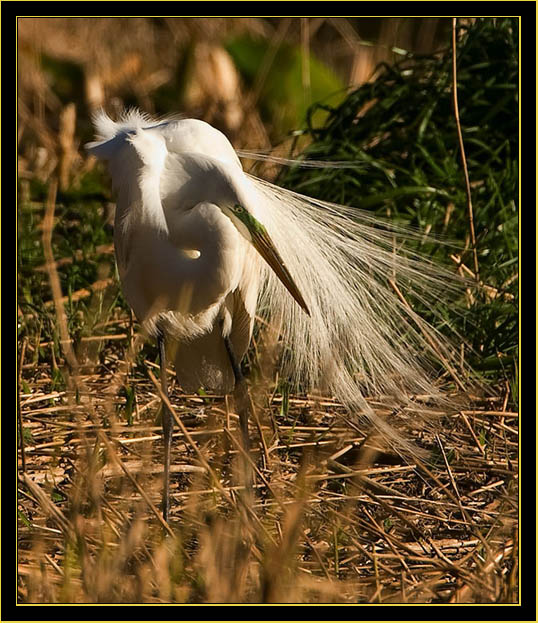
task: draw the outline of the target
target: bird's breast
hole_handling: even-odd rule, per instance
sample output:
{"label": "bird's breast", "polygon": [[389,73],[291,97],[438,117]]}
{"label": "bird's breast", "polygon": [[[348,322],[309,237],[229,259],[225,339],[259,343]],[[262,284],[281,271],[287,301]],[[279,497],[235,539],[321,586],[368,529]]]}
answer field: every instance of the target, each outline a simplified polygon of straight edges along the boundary
{"label": "bird's breast", "polygon": [[173,312],[187,318],[196,317],[221,304],[229,293],[237,289],[244,273],[247,254],[246,244],[231,222],[215,204],[202,202],[190,210],[174,213],[169,220],[169,231],[166,235],[140,223],[133,225],[125,255],[128,259],[120,275],[125,296],[139,319],[144,322],[163,312]]}

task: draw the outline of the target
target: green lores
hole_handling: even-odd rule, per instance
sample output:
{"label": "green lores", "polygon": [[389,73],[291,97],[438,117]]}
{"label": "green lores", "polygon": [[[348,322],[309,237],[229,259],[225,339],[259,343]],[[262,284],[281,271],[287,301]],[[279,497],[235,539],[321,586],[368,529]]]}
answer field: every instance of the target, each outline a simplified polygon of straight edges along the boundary
{"label": "green lores", "polygon": [[256,235],[261,236],[267,235],[267,232],[265,228],[253,215],[248,212],[245,208],[238,204],[233,206],[232,210],[235,215],[245,226],[248,230],[252,237],[256,234]]}

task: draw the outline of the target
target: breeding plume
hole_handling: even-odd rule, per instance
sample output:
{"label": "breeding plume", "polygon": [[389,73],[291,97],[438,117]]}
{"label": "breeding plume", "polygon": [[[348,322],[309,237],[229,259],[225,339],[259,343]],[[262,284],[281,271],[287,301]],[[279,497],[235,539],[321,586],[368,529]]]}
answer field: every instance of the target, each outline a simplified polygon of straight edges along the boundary
{"label": "breeding plume", "polygon": [[[163,387],[166,392],[166,351],[173,354],[178,383],[185,390],[205,389],[229,393],[240,378],[240,362],[248,347],[257,314],[270,324],[281,339],[281,375],[303,390],[324,389],[341,401],[352,415],[367,416],[386,438],[400,448],[404,443],[387,423],[375,415],[363,396],[382,396],[387,403],[405,407],[416,393],[441,397],[432,378],[431,361],[439,358],[450,368],[451,352],[437,332],[413,311],[406,298],[431,302],[455,283],[452,275],[416,254],[400,252],[401,240],[414,234],[385,224],[359,210],[319,201],[273,185],[246,173],[232,145],[222,133],[203,121],[188,119],[154,120],[136,111],[129,111],[116,123],[101,112],[95,119],[97,141],[88,145],[90,152],[107,162],[117,200],[114,238],[117,264],[124,295],[143,327],[159,341]],[[170,414],[163,416],[165,448],[165,484],[167,489],[172,420]],[[166,517],[168,501],[162,506]]]}

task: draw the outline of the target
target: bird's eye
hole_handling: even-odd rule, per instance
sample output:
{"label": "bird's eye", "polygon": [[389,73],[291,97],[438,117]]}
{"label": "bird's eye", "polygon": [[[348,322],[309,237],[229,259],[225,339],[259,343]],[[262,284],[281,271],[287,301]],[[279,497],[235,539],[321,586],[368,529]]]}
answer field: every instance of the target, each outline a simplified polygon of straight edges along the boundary
{"label": "bird's eye", "polygon": [[241,206],[237,204],[233,206],[233,211],[238,214],[242,213],[244,210],[245,209]]}

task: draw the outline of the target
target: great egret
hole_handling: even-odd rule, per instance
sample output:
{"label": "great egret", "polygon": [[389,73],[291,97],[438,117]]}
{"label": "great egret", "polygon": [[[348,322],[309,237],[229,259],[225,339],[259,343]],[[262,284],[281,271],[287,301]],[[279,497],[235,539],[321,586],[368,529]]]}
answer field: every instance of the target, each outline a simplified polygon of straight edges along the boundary
{"label": "great egret", "polygon": [[[366,392],[384,397],[394,404],[409,404],[410,396],[418,393],[440,398],[428,361],[432,354],[449,365],[451,350],[433,328],[413,312],[396,285],[405,284],[406,292],[430,302],[455,283],[452,275],[418,255],[400,253],[395,245],[395,237],[413,235],[387,226],[365,212],[305,197],[245,173],[235,151],[225,135],[205,122],[192,119],[155,119],[131,109],[115,123],[103,111],[94,116],[97,140],[87,146],[92,155],[107,161],[117,199],[114,238],[117,264],[124,295],[142,325],[159,343],[162,390],[167,393],[165,340],[175,344],[175,369],[179,383],[185,390],[207,389],[229,392],[240,377],[240,362],[250,344],[256,312],[268,320],[283,339],[282,375],[305,389],[325,387],[353,413],[365,414],[399,450],[411,447],[383,420],[376,416],[364,397]],[[165,408],[162,421],[165,443],[165,484],[162,512],[167,519],[172,416]]]}

